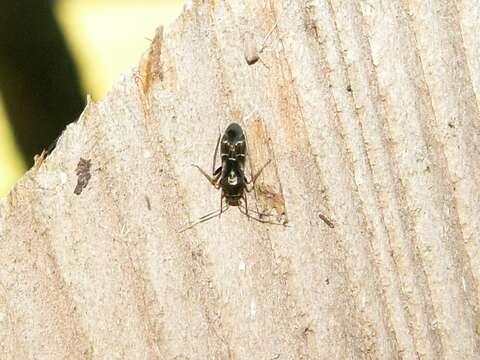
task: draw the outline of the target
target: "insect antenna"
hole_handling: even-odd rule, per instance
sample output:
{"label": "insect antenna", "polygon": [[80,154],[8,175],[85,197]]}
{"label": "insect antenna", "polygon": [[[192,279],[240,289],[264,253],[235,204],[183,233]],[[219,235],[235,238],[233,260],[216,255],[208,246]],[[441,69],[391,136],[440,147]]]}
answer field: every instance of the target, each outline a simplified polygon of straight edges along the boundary
{"label": "insect antenna", "polygon": [[199,224],[207,221],[217,216],[220,216],[220,214],[227,211],[229,207],[228,208],[228,204],[227,207],[214,210],[202,216],[195,221],[190,223],[177,231],[179,233],[181,233]]}

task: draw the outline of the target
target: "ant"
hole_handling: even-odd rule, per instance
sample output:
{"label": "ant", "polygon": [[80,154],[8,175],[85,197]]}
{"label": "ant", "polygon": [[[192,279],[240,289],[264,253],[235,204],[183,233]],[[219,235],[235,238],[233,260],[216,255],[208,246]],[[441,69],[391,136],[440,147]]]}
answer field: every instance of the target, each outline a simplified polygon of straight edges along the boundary
{"label": "ant", "polygon": [[[245,164],[247,151],[245,135],[240,125],[236,123],[231,123],[226,129],[223,136],[219,135],[215,149],[212,168],[212,176],[208,175],[204,170],[197,165],[193,164],[208,180],[217,190],[221,188],[220,208],[204,215],[194,222],[179,230],[180,233],[196,225],[218,216],[227,211],[230,206],[236,206],[242,214],[259,222],[280,225],[284,224],[266,220],[260,217],[265,215],[250,208],[250,212],[255,213],[258,217],[252,216],[249,211],[246,193],[252,191],[255,182],[265,168],[272,160],[267,161],[249,181],[245,175]],[[221,166],[215,169],[216,159],[220,143],[220,148]],[[225,210],[223,206],[223,199],[225,199],[226,205]]]}

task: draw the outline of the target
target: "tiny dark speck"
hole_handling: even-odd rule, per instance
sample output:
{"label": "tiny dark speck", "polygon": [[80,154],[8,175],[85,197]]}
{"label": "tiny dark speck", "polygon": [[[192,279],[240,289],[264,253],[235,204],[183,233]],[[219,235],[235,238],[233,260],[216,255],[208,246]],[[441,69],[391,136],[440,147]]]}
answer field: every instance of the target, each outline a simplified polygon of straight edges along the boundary
{"label": "tiny dark speck", "polygon": [[146,194],[145,196],[145,200],[147,205],[148,210],[151,210],[151,203],[149,198]]}
{"label": "tiny dark speck", "polygon": [[332,221],[329,219],[324,215],[320,213],[318,215],[320,219],[322,219],[325,223],[326,224],[331,228],[334,228],[335,227]]}
{"label": "tiny dark speck", "polygon": [[348,85],[346,89],[348,92],[352,92],[352,90],[351,85]]}

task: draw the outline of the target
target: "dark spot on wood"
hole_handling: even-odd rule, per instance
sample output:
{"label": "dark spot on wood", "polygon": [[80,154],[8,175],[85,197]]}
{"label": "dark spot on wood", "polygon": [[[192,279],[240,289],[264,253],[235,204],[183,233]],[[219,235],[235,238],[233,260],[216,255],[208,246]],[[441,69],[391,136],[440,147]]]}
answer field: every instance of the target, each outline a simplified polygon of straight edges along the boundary
{"label": "dark spot on wood", "polygon": [[324,221],[330,228],[334,228],[335,227],[332,221],[326,217],[326,216],[321,213],[318,214],[318,215],[320,219]]}
{"label": "dark spot on wood", "polygon": [[88,184],[89,181],[91,177],[90,169],[91,167],[91,160],[86,160],[82,158],[80,158],[80,160],[75,171],[78,177],[76,186],[73,194],[80,195],[83,190]]}
{"label": "dark spot on wood", "polygon": [[145,200],[147,205],[148,210],[151,210],[151,203],[149,198],[146,194],[145,196]]}
{"label": "dark spot on wood", "polygon": [[314,332],[313,328],[309,325],[304,327],[303,332],[304,336],[308,336],[308,335],[313,333]]}

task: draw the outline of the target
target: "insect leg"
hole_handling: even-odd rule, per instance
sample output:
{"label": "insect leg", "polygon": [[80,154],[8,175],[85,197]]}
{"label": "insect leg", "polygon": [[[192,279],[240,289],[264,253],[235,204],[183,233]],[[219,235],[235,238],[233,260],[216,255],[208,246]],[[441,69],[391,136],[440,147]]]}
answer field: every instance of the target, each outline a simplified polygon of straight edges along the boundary
{"label": "insect leg", "polygon": [[218,183],[218,180],[220,176],[221,172],[217,170],[216,175],[212,177],[210,176],[202,169],[197,165],[193,164],[190,164],[193,166],[197,168],[208,180],[217,190],[220,187]]}
{"label": "insect leg", "polygon": [[245,202],[245,207],[246,215],[248,219],[250,218],[248,214],[248,203],[247,199],[246,192],[243,193],[243,198]]}
{"label": "insect leg", "polygon": [[244,207],[246,213],[250,213],[250,212],[256,215],[260,218],[267,217],[271,217],[274,215],[270,212],[261,212],[255,209],[251,208]]}
{"label": "insect leg", "polygon": [[[213,159],[212,170],[212,174],[215,174],[216,171],[215,170],[216,157],[218,152],[219,145],[221,137],[221,134],[219,133],[216,145]],[[217,170],[218,172],[218,169]]]}
{"label": "insect leg", "polygon": [[262,53],[265,49],[266,45],[265,45],[267,40],[268,40],[271,35],[276,28],[277,28],[278,24],[278,20],[277,20],[272,28],[269,32],[265,37],[263,41],[262,46],[259,51],[259,53]]}
{"label": "insect leg", "polygon": [[195,221],[190,223],[177,231],[179,233],[181,233],[199,224],[207,221],[217,216],[223,212],[225,212],[228,210],[228,206],[224,209],[226,210],[220,209],[214,210],[206,214],[199,218]]}
{"label": "insect leg", "polygon": [[220,211],[218,215],[219,217],[220,218],[223,211],[223,190],[222,193],[220,197]]}
{"label": "insect leg", "polygon": [[261,173],[264,169],[271,161],[271,159],[267,161],[260,169],[252,178],[251,180],[246,179],[246,176],[245,179],[246,184],[252,184],[252,188],[248,189],[248,187],[245,187],[246,191],[249,192],[253,189],[253,186],[255,182],[260,175]]}

